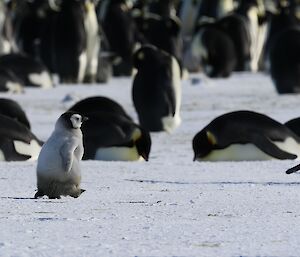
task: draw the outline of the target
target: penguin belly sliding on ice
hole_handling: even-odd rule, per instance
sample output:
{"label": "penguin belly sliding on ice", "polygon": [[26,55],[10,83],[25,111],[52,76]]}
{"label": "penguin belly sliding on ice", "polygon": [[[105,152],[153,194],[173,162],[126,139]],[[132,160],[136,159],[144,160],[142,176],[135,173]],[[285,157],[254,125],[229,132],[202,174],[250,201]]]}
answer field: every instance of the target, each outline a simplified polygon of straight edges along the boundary
{"label": "penguin belly sliding on ice", "polygon": [[300,138],[292,131],[284,125],[276,121],[265,115],[250,111],[237,111],[235,112],[227,113],[216,118],[198,133],[197,133],[193,139],[194,160],[203,161],[247,161],[266,160],[277,159],[281,160],[288,159],[296,159],[300,153]]}

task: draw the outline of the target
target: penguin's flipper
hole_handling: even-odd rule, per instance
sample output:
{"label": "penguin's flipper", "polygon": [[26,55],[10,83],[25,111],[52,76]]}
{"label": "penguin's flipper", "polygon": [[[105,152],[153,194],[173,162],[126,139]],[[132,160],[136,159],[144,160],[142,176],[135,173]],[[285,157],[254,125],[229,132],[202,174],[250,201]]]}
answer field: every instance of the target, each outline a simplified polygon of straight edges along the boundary
{"label": "penguin's flipper", "polygon": [[168,105],[170,109],[169,108],[169,113],[171,113],[174,117],[176,110],[176,98],[175,93],[172,87],[168,85],[166,88],[165,94],[166,94],[165,96],[168,103]]}
{"label": "penguin's flipper", "polygon": [[299,169],[300,171],[300,164],[299,164],[295,166],[287,170],[286,169],[286,174],[289,174],[297,172]]}
{"label": "penguin's flipper", "polygon": [[278,147],[268,138],[262,135],[260,135],[256,134],[256,135],[252,137],[252,140],[255,145],[261,150],[265,153],[277,159],[283,160],[288,159],[296,159],[297,157],[297,155],[289,153],[285,151],[284,151]]}
{"label": "penguin's flipper", "polygon": [[74,142],[68,142],[63,145],[60,150],[60,154],[62,158],[62,163],[63,167],[62,167],[64,171],[68,172],[71,170],[74,158],[73,155],[75,150],[77,146]]}

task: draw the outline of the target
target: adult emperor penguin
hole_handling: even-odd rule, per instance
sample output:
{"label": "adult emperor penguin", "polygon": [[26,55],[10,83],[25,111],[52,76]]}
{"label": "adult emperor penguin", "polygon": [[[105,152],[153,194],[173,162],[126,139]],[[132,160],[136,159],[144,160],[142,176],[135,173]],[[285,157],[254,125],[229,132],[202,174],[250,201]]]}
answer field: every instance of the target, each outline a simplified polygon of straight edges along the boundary
{"label": "adult emperor penguin", "polygon": [[237,111],[224,114],[216,118],[198,133],[197,133],[193,139],[194,160],[205,161],[241,161],[245,160],[296,159],[300,151],[300,138],[293,132],[284,125],[276,121],[265,115],[250,111]]}
{"label": "adult emperor penguin", "polygon": [[0,161],[16,161],[37,160],[39,154],[41,149],[42,143],[26,126],[14,119],[8,116],[0,114]]}
{"label": "adult emperor penguin", "polygon": [[139,121],[141,126],[150,131],[163,131],[172,132],[181,122],[180,114],[181,92],[180,67],[176,59],[164,51],[157,48],[151,45],[144,45],[134,53],[134,65],[138,70],[133,82],[132,95],[135,108],[138,114]]}
{"label": "adult emperor penguin", "polygon": [[78,102],[69,109],[69,111],[74,111],[89,117],[89,122],[83,124],[82,128],[83,136],[83,141],[85,149],[83,159],[90,159],[112,161],[134,161],[143,159],[148,161],[151,145],[151,140],[149,132],[148,132],[133,122],[132,118],[128,115],[120,104],[109,98],[101,96],[96,96],[94,97],[89,97]]}
{"label": "adult emperor penguin", "polygon": [[83,138],[83,142],[85,149],[83,159],[103,160],[108,161],[134,161],[143,160],[148,161],[151,145],[150,133],[124,116],[116,113],[102,112],[88,113],[89,121],[83,124],[82,128]]}
{"label": "adult emperor penguin", "polygon": [[60,198],[61,195],[66,196],[70,195],[75,198],[79,197],[84,190],[80,188],[81,176],[80,165],[80,161],[82,158],[84,150],[82,140],[81,125],[87,118],[75,112],[65,112],[60,116],[55,125],[55,130],[43,146],[38,158],[37,169],[37,184],[38,190],[34,197],[37,198],[46,195],[51,199]]}

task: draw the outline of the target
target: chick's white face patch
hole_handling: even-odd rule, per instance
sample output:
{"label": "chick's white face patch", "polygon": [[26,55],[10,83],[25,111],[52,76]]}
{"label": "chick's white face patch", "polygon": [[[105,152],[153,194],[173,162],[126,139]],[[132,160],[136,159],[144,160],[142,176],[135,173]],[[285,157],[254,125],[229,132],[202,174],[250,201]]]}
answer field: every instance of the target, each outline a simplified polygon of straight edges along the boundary
{"label": "chick's white face patch", "polygon": [[72,123],[73,128],[77,129],[81,127],[82,121],[82,116],[78,114],[73,114],[70,118],[70,119]]}

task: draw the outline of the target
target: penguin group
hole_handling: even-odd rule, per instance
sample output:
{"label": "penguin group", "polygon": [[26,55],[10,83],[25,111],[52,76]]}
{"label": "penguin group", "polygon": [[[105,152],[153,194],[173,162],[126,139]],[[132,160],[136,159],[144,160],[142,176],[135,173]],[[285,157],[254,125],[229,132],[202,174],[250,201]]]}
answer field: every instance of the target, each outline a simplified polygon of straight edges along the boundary
{"label": "penguin group", "polygon": [[248,71],[253,72],[262,71],[270,74],[278,94],[299,92],[299,46],[299,3],[295,0],[185,0],[168,0],[164,1],[148,0],[66,0],[62,1],[50,0],[40,0],[24,1],[10,0],[0,2],[0,82],[0,91],[19,92],[25,86],[48,88],[54,87],[53,76],[57,75],[60,83],[106,83],[111,76],[133,76],[136,66],[136,53],[143,46],[150,45],[168,54],[179,63],[181,77],[188,72],[202,71],[206,76],[213,78],[227,78],[234,72]]}
{"label": "penguin group", "polygon": [[[254,72],[261,71],[269,73],[279,94],[300,92],[299,46],[300,42],[298,4],[297,0],[166,0],[162,1],[152,0],[38,0],[24,1],[10,0],[0,2],[0,92],[23,93],[25,87],[49,89],[54,87],[55,75],[60,84],[105,83],[113,76],[130,76],[132,82],[131,93],[132,104],[137,116],[136,120],[116,100],[100,95],[96,95],[79,100],[58,117],[52,134],[45,143],[35,136],[27,116],[19,104],[11,99],[0,99],[0,160],[7,161],[37,160],[37,191],[35,198],[46,196],[53,198],[64,196],[79,197],[84,190],[80,188],[81,177],[80,160],[121,161],[151,161],[152,133],[164,132],[173,133],[181,124],[182,80],[191,72],[201,72],[210,78],[228,78],[235,72]],[[279,159],[297,160],[300,150],[300,133],[297,118],[283,124],[264,114],[246,110],[239,110],[217,116],[191,139],[195,161],[239,161]],[[297,166],[286,173],[291,173],[298,170]]]}

